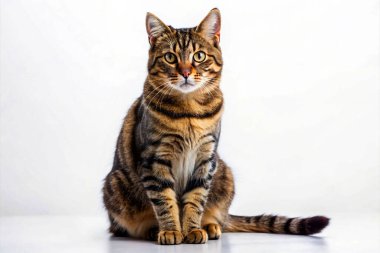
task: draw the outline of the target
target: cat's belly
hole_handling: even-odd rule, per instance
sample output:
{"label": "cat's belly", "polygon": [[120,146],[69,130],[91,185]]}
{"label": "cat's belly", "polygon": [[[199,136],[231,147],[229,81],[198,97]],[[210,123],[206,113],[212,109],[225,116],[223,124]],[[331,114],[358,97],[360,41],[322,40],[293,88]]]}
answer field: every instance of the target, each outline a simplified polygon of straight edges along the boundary
{"label": "cat's belly", "polygon": [[185,189],[187,183],[191,177],[192,173],[193,173],[197,157],[197,150],[195,149],[188,149],[178,155],[173,163],[173,165],[172,169],[175,182],[175,190],[177,194],[182,194]]}

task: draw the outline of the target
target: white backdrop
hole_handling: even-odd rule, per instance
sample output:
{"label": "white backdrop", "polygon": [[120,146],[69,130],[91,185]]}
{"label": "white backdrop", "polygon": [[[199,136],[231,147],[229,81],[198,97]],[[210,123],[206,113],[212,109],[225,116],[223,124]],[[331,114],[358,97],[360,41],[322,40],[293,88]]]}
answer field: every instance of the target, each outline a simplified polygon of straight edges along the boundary
{"label": "white backdrop", "polygon": [[174,27],[196,26],[212,7],[218,7],[222,14],[221,44],[225,63],[222,85],[226,103],[220,148],[221,155],[233,168],[237,184],[236,197],[231,210],[234,214],[281,213],[325,213],[344,211],[380,211],[379,164],[380,147],[379,62],[379,0],[336,0],[196,1],[115,1],[1,0],[0,168],[0,215],[79,214],[97,215],[103,213],[100,191],[103,179],[110,169],[117,135],[126,111],[136,97],[140,95],[146,74],[148,42],[145,30],[145,14],[149,10]]}

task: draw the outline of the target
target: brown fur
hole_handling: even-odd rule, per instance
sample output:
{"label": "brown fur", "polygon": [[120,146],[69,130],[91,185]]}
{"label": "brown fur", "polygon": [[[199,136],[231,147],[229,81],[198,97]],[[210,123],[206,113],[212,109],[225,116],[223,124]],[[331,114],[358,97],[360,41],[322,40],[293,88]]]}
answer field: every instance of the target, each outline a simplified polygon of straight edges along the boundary
{"label": "brown fur", "polygon": [[228,215],[228,210],[234,195],[234,183],[231,170],[217,154],[223,105],[223,97],[219,85],[223,63],[219,45],[220,31],[220,12],[214,8],[197,27],[186,29],[175,29],[166,25],[152,14],[147,14],[147,30],[151,47],[149,53],[148,74],[141,97],[136,100],[127,113],[117,143],[113,168],[106,178],[103,190],[104,203],[111,221],[110,232],[117,236],[129,236],[151,240],[156,240],[159,244],[204,243],[209,239],[219,239],[223,232],[264,232],[302,234],[309,234],[318,232],[327,225],[328,219],[320,216],[307,219],[291,219],[281,216],[271,216],[265,215],[249,217]]}

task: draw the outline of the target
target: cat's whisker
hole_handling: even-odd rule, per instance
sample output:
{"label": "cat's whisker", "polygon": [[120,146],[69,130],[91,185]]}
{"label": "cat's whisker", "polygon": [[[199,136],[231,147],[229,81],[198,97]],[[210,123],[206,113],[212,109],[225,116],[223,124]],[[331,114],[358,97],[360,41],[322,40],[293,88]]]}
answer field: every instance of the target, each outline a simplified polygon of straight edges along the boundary
{"label": "cat's whisker", "polygon": [[[153,89],[154,90],[150,92],[145,98],[145,100],[149,99],[151,101],[146,101],[148,102],[147,106],[149,107],[149,106],[153,100],[160,92],[160,90],[161,88],[166,86],[168,84],[164,83],[160,85],[159,85]],[[143,114],[142,119],[144,120],[146,116],[147,112],[148,111],[144,111]],[[155,92],[156,90],[156,92],[153,97],[149,98],[150,95],[154,92]]]}
{"label": "cat's whisker", "polygon": [[169,85],[163,89],[161,95],[158,99],[158,105],[157,105],[160,109],[161,111],[162,107],[162,101],[166,95],[166,91],[169,91],[170,89],[170,85]]}

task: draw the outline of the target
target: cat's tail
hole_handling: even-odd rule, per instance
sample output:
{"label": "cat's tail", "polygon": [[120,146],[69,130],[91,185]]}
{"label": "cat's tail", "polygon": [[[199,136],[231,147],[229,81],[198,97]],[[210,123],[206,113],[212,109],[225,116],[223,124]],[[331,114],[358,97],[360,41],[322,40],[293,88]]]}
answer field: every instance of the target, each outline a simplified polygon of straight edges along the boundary
{"label": "cat's tail", "polygon": [[317,216],[306,218],[289,218],[282,216],[270,215],[248,216],[244,216],[228,215],[228,219],[223,229],[224,232],[250,232],[271,233],[288,234],[305,235],[309,235],[321,232],[329,223],[329,218],[322,216]]}

